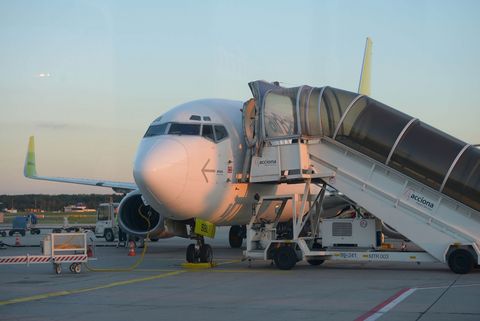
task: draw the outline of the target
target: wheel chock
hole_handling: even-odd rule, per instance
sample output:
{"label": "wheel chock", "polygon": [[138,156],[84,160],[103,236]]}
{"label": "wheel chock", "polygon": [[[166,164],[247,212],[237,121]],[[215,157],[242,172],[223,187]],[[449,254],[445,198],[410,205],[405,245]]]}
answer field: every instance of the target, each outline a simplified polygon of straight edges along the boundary
{"label": "wheel chock", "polygon": [[190,263],[186,262],[181,264],[182,267],[188,269],[206,269],[215,267],[218,265],[214,262],[202,263]]}

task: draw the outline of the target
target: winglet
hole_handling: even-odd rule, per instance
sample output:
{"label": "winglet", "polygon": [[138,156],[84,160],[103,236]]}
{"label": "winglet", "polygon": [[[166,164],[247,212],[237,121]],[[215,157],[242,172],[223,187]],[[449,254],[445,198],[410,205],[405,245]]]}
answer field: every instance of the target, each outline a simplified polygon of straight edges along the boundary
{"label": "winglet", "polygon": [[371,78],[371,64],[372,46],[372,42],[371,38],[367,37],[366,42],[364,55],[361,73],[358,91],[359,94],[370,96],[371,92],[370,86]]}
{"label": "winglet", "polygon": [[30,136],[29,140],[28,149],[25,162],[24,171],[24,176],[29,178],[33,178],[37,176],[36,167],[35,155],[35,151],[34,136]]}

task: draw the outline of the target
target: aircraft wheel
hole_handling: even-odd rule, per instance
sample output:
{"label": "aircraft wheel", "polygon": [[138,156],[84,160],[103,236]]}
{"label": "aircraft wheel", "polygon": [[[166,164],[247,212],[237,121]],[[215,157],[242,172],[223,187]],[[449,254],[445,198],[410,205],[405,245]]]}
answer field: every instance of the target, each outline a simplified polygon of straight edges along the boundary
{"label": "aircraft wheel", "polygon": [[196,255],[195,244],[189,244],[186,251],[186,261],[189,263],[196,263],[197,260]]}
{"label": "aircraft wheel", "polygon": [[229,243],[231,248],[239,248],[241,247],[243,242],[242,231],[242,227],[237,225],[233,225],[235,226],[231,226],[229,232]]}
{"label": "aircraft wheel", "polygon": [[280,246],[276,251],[274,255],[274,260],[275,264],[279,269],[284,270],[289,270],[293,268],[296,264],[297,260],[297,256],[293,247],[289,246]]}
{"label": "aircraft wheel", "polygon": [[470,273],[474,266],[474,259],[472,254],[468,250],[462,249],[457,249],[450,253],[448,259],[448,263],[449,267],[454,273],[461,274],[465,274]]}
{"label": "aircraft wheel", "polygon": [[211,263],[213,260],[213,251],[212,247],[208,244],[204,244],[200,249],[200,262],[205,263]]}

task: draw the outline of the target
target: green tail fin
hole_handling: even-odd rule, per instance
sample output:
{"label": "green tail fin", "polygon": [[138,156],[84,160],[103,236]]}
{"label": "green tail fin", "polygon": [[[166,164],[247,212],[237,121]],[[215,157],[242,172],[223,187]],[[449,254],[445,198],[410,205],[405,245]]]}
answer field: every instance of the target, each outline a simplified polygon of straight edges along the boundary
{"label": "green tail fin", "polygon": [[24,173],[25,177],[36,177],[37,175],[36,169],[35,152],[34,136],[30,136],[29,140],[28,149],[26,157],[24,169]]}
{"label": "green tail fin", "polygon": [[367,36],[364,55],[361,73],[358,91],[358,93],[365,95],[370,96],[371,92],[370,84],[371,82],[371,66],[372,44],[372,40]]}

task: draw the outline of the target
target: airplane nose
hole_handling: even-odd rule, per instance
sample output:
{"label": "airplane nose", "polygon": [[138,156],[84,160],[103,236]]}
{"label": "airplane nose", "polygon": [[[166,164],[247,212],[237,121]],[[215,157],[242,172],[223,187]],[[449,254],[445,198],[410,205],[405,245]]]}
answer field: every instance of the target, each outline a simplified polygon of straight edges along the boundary
{"label": "airplane nose", "polygon": [[139,187],[143,187],[158,201],[164,204],[170,203],[174,201],[180,196],[184,189],[186,183],[187,167],[187,153],[185,147],[179,142],[170,138],[162,138],[154,142],[140,146],[134,165],[134,177],[136,182]]}

